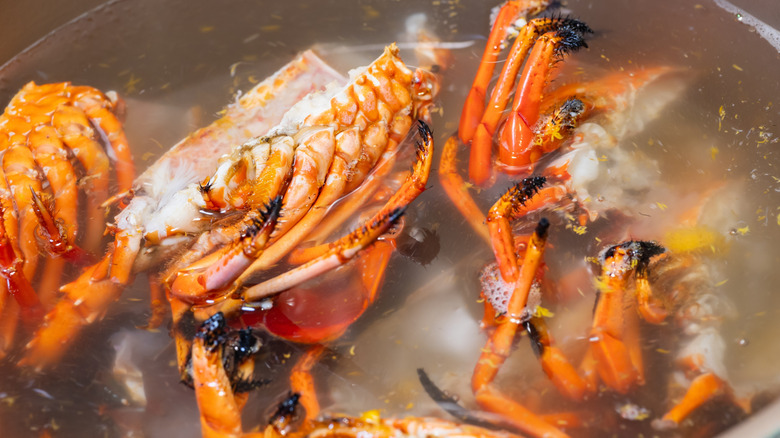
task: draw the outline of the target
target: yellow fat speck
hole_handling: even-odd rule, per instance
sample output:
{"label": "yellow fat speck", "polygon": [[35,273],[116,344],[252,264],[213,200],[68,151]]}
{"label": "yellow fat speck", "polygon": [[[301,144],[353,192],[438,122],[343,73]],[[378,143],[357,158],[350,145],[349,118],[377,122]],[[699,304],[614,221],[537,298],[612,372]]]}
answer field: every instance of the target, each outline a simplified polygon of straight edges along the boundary
{"label": "yellow fat speck", "polygon": [[355,354],[355,345],[352,345],[350,348],[349,352],[350,356],[354,356]]}
{"label": "yellow fat speck", "polygon": [[722,104],[719,108],[718,113],[719,117],[718,124],[718,130],[721,131],[722,127],[722,121],[724,120],[726,113],[723,105]]}
{"label": "yellow fat speck", "polygon": [[263,32],[271,32],[276,31],[281,29],[281,25],[275,24],[271,24],[273,25],[269,25],[261,26],[260,29]]}
{"label": "yellow fat speck", "polygon": [[142,161],[146,161],[152,159],[156,156],[156,154],[152,152],[146,152],[141,156]]}
{"label": "yellow fat speck", "polygon": [[554,313],[547,309],[541,306],[537,305],[534,311],[534,315],[538,317],[545,318],[550,318],[554,317]]}
{"label": "yellow fat speck", "polygon": [[664,240],[665,246],[673,252],[684,253],[699,251],[706,248],[710,249],[714,252],[724,248],[724,240],[722,236],[711,229],[703,226],[694,226],[692,227],[680,228],[667,233]]}
{"label": "yellow fat speck", "polygon": [[573,226],[572,229],[574,232],[575,233],[579,235],[584,235],[587,231],[587,227],[585,226]]}
{"label": "yellow fat speck", "polygon": [[131,72],[130,77],[124,86],[125,92],[125,94],[129,94],[134,93],[137,89],[136,85],[137,86],[141,81],[141,79],[136,77],[135,77]]}
{"label": "yellow fat speck", "polygon": [[728,279],[726,279],[724,280],[719,282],[714,285],[717,287],[721,286],[727,283],[728,281]]}
{"label": "yellow fat speck", "polygon": [[411,403],[408,403],[405,407],[406,410],[410,410],[414,408],[414,403],[410,402]]}
{"label": "yellow fat speck", "polygon": [[207,33],[212,32],[215,28],[215,26],[211,25],[204,25],[199,28],[199,31],[202,33]]}
{"label": "yellow fat speck", "polygon": [[750,230],[749,231],[749,226],[745,226],[737,229],[737,233],[742,236],[744,236],[748,234]]}
{"label": "yellow fat speck", "polygon": [[719,150],[718,148],[713,146],[713,147],[710,148],[711,159],[714,160],[715,160],[719,152]]}
{"label": "yellow fat speck", "polygon": [[361,419],[362,420],[371,423],[378,423],[381,418],[380,411],[375,409],[374,410],[370,410],[362,413],[360,417]]}
{"label": "yellow fat speck", "polygon": [[660,202],[656,202],[656,204],[661,211],[664,211],[669,207],[665,204]]}
{"label": "yellow fat speck", "polygon": [[739,66],[736,64],[732,64],[732,66],[735,70],[739,71],[743,71],[743,69]]}

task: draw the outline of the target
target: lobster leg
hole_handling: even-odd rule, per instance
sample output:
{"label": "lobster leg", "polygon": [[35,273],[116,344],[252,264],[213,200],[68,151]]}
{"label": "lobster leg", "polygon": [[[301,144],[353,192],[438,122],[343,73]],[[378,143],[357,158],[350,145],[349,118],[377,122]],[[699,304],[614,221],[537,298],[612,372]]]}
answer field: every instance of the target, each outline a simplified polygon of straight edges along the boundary
{"label": "lobster leg", "polygon": [[668,311],[661,300],[653,296],[650,284],[647,277],[647,271],[643,271],[637,272],[635,284],[637,299],[637,307],[640,314],[645,321],[654,324],[660,324],[665,320],[668,315]]}
{"label": "lobster leg", "polygon": [[542,317],[532,316],[524,325],[531,338],[533,349],[540,361],[544,372],[553,383],[561,394],[575,401],[582,401],[590,393],[595,392],[595,387],[581,377],[560,350],[553,344],[553,340]]}
{"label": "lobster leg", "polygon": [[150,302],[151,314],[147,323],[146,326],[138,327],[148,330],[157,330],[162,324],[164,322],[165,316],[168,312],[165,288],[162,286],[162,282],[158,275],[149,275],[148,279],[149,283],[150,297]]}
{"label": "lobster leg", "polygon": [[[542,92],[551,72],[550,66],[553,54],[560,53],[562,45],[575,49],[584,43],[579,33],[590,31],[584,24],[572,19],[556,18],[538,18],[528,22],[521,30],[512,48],[492,93],[486,109],[473,137],[469,165],[469,177],[476,185],[484,185],[490,177],[492,168],[491,154],[494,134],[503,116],[519,70],[531,47],[535,47],[527,62],[520,81],[521,87],[515,97],[514,108],[509,122],[516,123],[513,119],[522,118],[524,122],[524,137],[517,139],[520,143],[512,146],[517,149],[525,148],[535,134],[531,131],[538,118]],[[542,33],[544,35],[534,44]]]}
{"label": "lobster leg", "polygon": [[103,234],[104,222],[101,205],[107,199],[110,166],[109,159],[101,145],[93,139],[94,133],[85,114],[81,111],[71,106],[62,106],[52,116],[52,124],[57,130],[65,143],[85,170],[84,184],[87,195],[87,225],[84,242],[84,247],[91,251],[96,251]]}
{"label": "lobster leg", "polygon": [[333,128],[326,128],[312,134],[301,142],[295,151],[293,175],[290,180],[289,185],[285,193],[282,207],[284,212],[274,233],[274,237],[283,235],[299,221],[309,210],[317,198],[316,194],[324,184],[326,176],[334,155],[336,142]]}
{"label": "lobster leg", "polygon": [[305,264],[266,281],[246,289],[241,294],[244,300],[251,301],[258,301],[263,298],[274,295],[340,266],[357,255],[362,250],[366,248],[389,229],[403,215],[403,206],[389,212],[385,212],[381,215],[376,216],[364,226],[333,243],[330,250],[324,255],[312,260]]}
{"label": "lobster leg", "polygon": [[[491,245],[503,280],[508,283],[512,283],[517,280],[519,273],[519,265],[515,251],[514,238],[510,221],[514,218],[527,211],[523,206],[539,192],[546,180],[544,177],[531,177],[524,179],[516,185],[510,188],[491,208],[487,218],[487,222],[491,238]],[[525,305],[526,298],[517,298]]]}
{"label": "lobster leg", "polygon": [[563,26],[555,32],[548,32],[539,38],[529,56],[519,82],[520,86],[515,95],[512,111],[499,132],[499,159],[510,171],[526,164],[534,162],[539,158],[540,154],[533,154],[533,148],[529,148],[535,136],[533,129],[539,118],[542,94],[552,70],[555,55],[586,46],[581,33],[591,31],[585,24],[572,20],[568,20],[569,25]]}
{"label": "lobster leg", "polygon": [[[75,223],[75,214],[70,218],[66,219],[58,215],[56,217],[52,212],[52,208],[46,205],[37,193],[31,190],[31,198],[33,202],[31,206],[37,218],[40,225],[38,229],[40,235],[46,242],[47,249],[52,255],[62,257],[72,263],[83,264],[90,262],[92,258],[89,254],[74,243],[76,237],[75,232],[75,227],[64,227],[59,224]],[[56,203],[53,209],[58,212],[62,210]]]}
{"label": "lobster leg", "polygon": [[461,141],[467,145],[472,139],[485,111],[485,99],[487,95],[487,91],[498,57],[504,46],[504,42],[510,34],[511,29],[517,21],[521,20],[525,17],[539,12],[546,8],[548,1],[544,0],[510,0],[503,4],[497,15],[483,53],[476,76],[466,99],[462,112],[458,131]]}
{"label": "lobster leg", "polygon": [[21,253],[24,257],[24,272],[27,278],[33,278],[36,271],[39,253],[35,233],[38,223],[33,207],[32,192],[40,193],[42,189],[40,182],[37,177],[36,166],[31,152],[25,144],[14,144],[5,150],[2,158],[3,170],[15,203],[18,207],[18,212],[20,224],[18,236]]}
{"label": "lobster leg", "polygon": [[[36,162],[48,181],[52,194],[53,200],[48,207],[36,192],[31,190],[32,208],[39,220],[38,232],[49,254],[66,258],[71,261],[88,260],[85,253],[75,245],[78,225],[77,215],[78,193],[74,169],[68,158],[68,153],[55,128],[48,125],[41,125],[32,130],[29,135],[29,144]],[[64,258],[47,259],[43,277],[47,283],[40,286],[41,295],[46,302],[50,302],[60,282],[64,262]]]}
{"label": "lobster leg", "polygon": [[[1,299],[5,300],[8,294],[14,297],[19,306],[26,320],[32,320],[40,318],[43,314],[43,308],[38,296],[29,281],[23,269],[24,261],[18,256],[11,243],[10,239],[3,226],[0,225],[0,276],[2,276],[6,283],[0,292],[4,295]],[[0,205],[0,217],[5,216],[5,209]],[[15,319],[9,316],[10,324],[16,324]],[[11,303],[5,303],[5,306],[0,305],[0,311]],[[6,333],[11,333],[11,331],[6,331]],[[0,352],[2,348],[0,345]]]}
{"label": "lobster leg", "polygon": [[468,191],[469,187],[460,175],[457,169],[457,160],[458,140],[454,135],[448,139],[443,148],[439,168],[439,176],[441,185],[445,192],[461,214],[466,220],[471,227],[485,242],[489,244],[491,240],[488,230],[485,226],[486,218]]}
{"label": "lobster leg", "polygon": [[517,428],[534,436],[563,437],[568,436],[518,403],[501,394],[492,384],[500,368],[511,352],[512,346],[520,326],[528,295],[542,260],[549,222],[543,219],[537,227],[529,242],[523,263],[516,276],[515,286],[508,307],[507,316],[494,330],[481,354],[474,371],[471,384],[477,401],[483,408],[502,415]]}
{"label": "lobster leg", "polygon": [[635,307],[627,298],[628,280],[632,273],[645,271],[651,258],[664,252],[664,248],[652,242],[631,241],[607,248],[601,255],[602,271],[599,281],[599,290],[590,337],[592,357],[598,365],[598,374],[605,384],[619,393],[626,394],[634,385],[643,383],[643,368],[639,346],[638,319]]}
{"label": "lobster leg", "polygon": [[24,261],[16,255],[4,230],[0,226],[0,274],[7,284],[7,288],[3,288],[2,294],[10,293],[16,300],[25,315],[25,319],[35,319],[43,315],[43,307],[36,293],[25,274],[23,268]]}
{"label": "lobster leg", "polygon": [[112,259],[108,254],[98,263],[88,268],[73,282],[61,288],[64,296],[46,316],[43,323],[36,332],[33,340],[28,343],[26,352],[18,364],[33,366],[38,370],[56,363],[67,350],[69,346],[75,339],[83,326],[91,323],[103,315],[109,304],[116,300],[121,293],[123,286],[112,281],[108,276],[108,272]]}
{"label": "lobster leg", "polygon": [[135,168],[126,136],[122,128],[122,123],[114,113],[122,113],[123,101],[113,93],[106,95],[94,88],[85,86],[77,86],[72,88],[71,92],[75,100],[76,105],[82,109],[89,119],[93,120],[103,133],[110,143],[116,161],[115,166],[120,193],[131,189],[135,178]]}
{"label": "lobster leg", "polygon": [[[737,394],[730,384],[723,368],[725,357],[725,344],[717,328],[712,326],[706,326],[698,329],[696,335],[683,348],[676,360],[677,367],[681,368],[680,372],[690,379],[684,393],[665,414],[662,418],[654,420],[653,427],[660,430],[674,429],[697,409],[713,399],[722,396],[748,414],[751,412],[751,393]],[[672,384],[672,389],[678,389],[680,381],[678,378]]]}
{"label": "lobster leg", "polygon": [[320,406],[318,400],[313,377],[311,371],[314,365],[318,362],[324,351],[324,347],[321,343],[312,347],[298,360],[291,373],[290,380],[292,392],[299,394],[299,402],[304,408],[306,412],[304,421],[308,422],[317,418],[320,414]]}
{"label": "lobster leg", "polygon": [[192,379],[200,414],[202,434],[204,438],[241,437],[242,433],[241,420],[241,405],[235,396],[230,379],[223,365],[223,341],[225,326],[224,319],[220,313],[204,322],[196,334],[192,347]]}
{"label": "lobster leg", "polygon": [[714,373],[705,373],[694,378],[682,399],[658,421],[653,422],[653,428],[665,430],[676,428],[682,420],[686,418],[696,409],[708,401],[721,394],[726,390],[727,384]]}
{"label": "lobster leg", "polygon": [[[65,224],[62,231],[57,233],[58,237],[62,235],[63,240],[74,243],[77,233],[77,223],[76,216],[78,197],[74,170],[67,157],[67,153],[56,129],[51,126],[40,126],[32,131],[29,135],[29,142],[35,161],[43,171],[44,175],[48,181],[52,191],[54,204],[55,219],[61,223]],[[57,251],[56,246],[52,250]]]}

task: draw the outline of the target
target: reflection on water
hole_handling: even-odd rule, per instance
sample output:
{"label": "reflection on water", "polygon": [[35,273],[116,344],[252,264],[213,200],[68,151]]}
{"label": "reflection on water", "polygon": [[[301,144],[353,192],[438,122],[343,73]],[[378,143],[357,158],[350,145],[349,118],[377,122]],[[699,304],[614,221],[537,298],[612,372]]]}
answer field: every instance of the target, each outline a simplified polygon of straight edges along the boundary
{"label": "reflection on water", "polygon": [[[777,370],[780,298],[770,285],[777,283],[779,218],[777,156],[778,55],[774,48],[716,5],[666,1],[638,3],[573,1],[566,3],[567,10],[597,31],[588,41],[590,48],[569,57],[556,83],[594,79],[611,72],[671,65],[686,84],[654,119],[620,139],[619,148],[631,158],[618,169],[652,163],[645,188],[625,195],[622,214],[609,212],[579,235],[565,217],[553,215],[547,278],[556,297],[546,305],[555,314],[548,322],[560,346],[577,362],[583,353],[595,294],[588,261],[607,244],[625,237],[662,240],[679,222],[681,213],[707,198],[705,219],[724,239],[721,255],[711,257],[715,291],[734,303],[735,314],[718,325],[726,349],[725,366],[735,387],[759,391],[755,405],[770,402],[780,386]],[[482,2],[458,1],[406,2],[233,2],[230,8],[185,2],[121,1],[95,11],[9,62],[0,73],[0,101],[6,102],[25,81],[71,81],[119,91],[128,101],[127,131],[141,169],[190,131],[211,121],[232,95],[270,74],[299,51],[317,44],[336,67],[343,71],[372,60],[379,52],[363,49],[403,38],[406,16],[424,11],[434,32],[453,45],[453,64],[443,75],[440,112],[433,121],[439,147],[456,128],[458,114],[482,48],[489,12]],[[477,272],[492,259],[491,251],[457,214],[432,176],[429,188],[408,212],[416,225],[438,231],[442,252],[426,267],[400,256],[393,258],[380,299],[332,349],[316,371],[324,410],[354,413],[377,407],[387,415],[444,415],[420,389],[415,369],[423,366],[440,386],[459,396],[464,404],[475,409],[469,386],[470,374],[485,340],[477,325],[481,316]],[[144,324],[148,301],[146,278],[142,274],[102,322],[87,330],[79,345],[55,372],[39,377],[13,367],[18,351],[0,363],[0,424],[5,436],[30,436],[30,432],[48,428],[54,435],[125,436],[187,436],[197,434],[197,410],[191,390],[178,383],[173,346],[165,330],[152,334],[134,328]],[[668,325],[644,330],[649,384],[627,397],[605,392],[585,408],[612,418],[618,435],[652,434],[648,421],[618,420],[613,412],[630,401],[649,410],[652,419],[665,411],[672,358],[685,338]],[[539,412],[583,408],[563,402],[543,375],[526,341],[522,339],[497,379],[503,390]],[[274,343],[275,352],[261,358],[274,380],[270,386],[255,393],[245,411],[245,426],[261,424],[271,406],[287,389],[285,374],[302,346]],[[738,409],[722,400],[697,413],[704,435],[688,427],[684,432],[693,436],[711,435],[743,417]],[[119,348],[142,375],[147,406],[141,409],[111,371]],[[485,210],[510,182],[500,178],[494,189],[476,193]],[[575,436],[601,436],[602,430],[573,432]],[[410,64],[415,62],[410,51],[401,52]]]}

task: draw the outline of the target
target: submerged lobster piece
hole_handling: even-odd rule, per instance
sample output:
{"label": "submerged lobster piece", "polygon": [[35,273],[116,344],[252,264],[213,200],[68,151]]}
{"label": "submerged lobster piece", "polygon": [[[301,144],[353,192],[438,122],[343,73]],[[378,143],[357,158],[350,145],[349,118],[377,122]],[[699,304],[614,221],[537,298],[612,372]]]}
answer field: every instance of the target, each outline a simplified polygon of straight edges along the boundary
{"label": "submerged lobster piece", "polygon": [[[444,146],[439,169],[440,181],[449,197],[474,230],[487,242],[493,241],[484,223],[487,219],[468,189],[474,185],[490,188],[499,174],[527,176],[533,173],[547,177],[547,184],[528,211],[554,204],[570,213],[576,222],[573,226],[583,227],[614,205],[597,202],[586,187],[596,180],[614,180],[617,187],[638,185],[643,183],[624,183],[630,176],[617,168],[630,160],[613,146],[623,137],[641,128],[646,120],[632,120],[636,117],[652,119],[673,96],[671,92],[663,92],[654,104],[644,104],[642,111],[636,108],[637,92],[669,73],[670,69],[664,67],[611,74],[591,82],[566,84],[550,90],[549,83],[557,73],[558,65],[564,56],[586,46],[584,37],[593,31],[577,19],[558,17],[531,17],[545,8],[548,1],[507,1],[499,10],[470,92],[464,105],[457,137],[451,137]],[[491,76],[507,40],[516,36],[497,81],[486,101]],[[469,146],[468,183],[459,173],[457,158],[460,143]],[[505,111],[512,91],[515,97],[511,110]],[[600,164],[602,155],[608,158],[609,163]],[[598,123],[583,123],[598,117]]]}
{"label": "submerged lobster piece", "polygon": [[[403,143],[416,117],[426,118],[436,87],[435,78],[425,71],[410,72],[397,56],[397,49],[391,45],[382,56],[351,79],[350,83],[336,94],[328,96],[327,105],[319,106],[303,101],[305,111],[295,107],[282,123],[259,142],[250,142],[238,151],[247,156],[256,156],[264,146],[300,142],[294,149],[297,155],[282,168],[270,160],[262,172],[235,171],[246,163],[237,152],[221,165],[214,178],[199,189],[210,202],[226,206],[233,202],[252,204],[246,215],[235,223],[208,231],[173,267],[168,277],[181,372],[186,380],[190,374],[197,391],[199,378],[197,341],[190,355],[190,342],[183,334],[184,315],[191,306],[197,320],[224,311],[229,318],[241,317],[243,325],[261,325],[271,333],[296,342],[317,344],[301,358],[291,378],[293,388],[305,394],[301,400],[309,417],[319,410],[309,370],[323,351],[321,344],[340,336],[375,299],[393,246],[391,236],[378,243],[377,238],[390,233],[408,204],[425,189],[433,157],[433,135],[424,122],[419,121],[416,160],[411,172],[403,172],[388,197],[378,187],[385,181],[397,158],[404,156]],[[305,239],[312,239],[313,227],[325,220],[316,232],[335,228],[355,211],[363,208],[379,194],[382,204],[360,226],[332,243],[322,243],[295,254],[289,262],[296,266],[279,275],[237,293],[234,288],[245,282],[251,273],[271,268]],[[306,289],[296,286],[343,265],[354,258],[362,276],[339,287]],[[244,174],[287,174],[292,168],[292,176],[285,189],[265,178],[233,182],[225,179]],[[212,391],[196,393],[204,416],[204,407],[213,403],[233,403]],[[348,194],[336,211],[325,217],[329,205]],[[279,294],[270,302],[260,306],[260,300]],[[233,241],[217,245],[233,234],[239,237]],[[298,130],[294,135],[283,134],[282,129]],[[204,419],[203,430],[207,436],[210,427]],[[239,201],[241,193],[253,194]]]}
{"label": "submerged lobster piece", "polygon": [[679,347],[675,363],[680,370],[677,382],[671,384],[671,388],[682,388],[683,393],[663,416],[654,420],[652,424],[655,429],[673,429],[698,408],[716,397],[725,396],[746,413],[750,413],[750,397],[737,392],[729,382],[724,363],[724,344],[719,332],[720,324],[729,305],[725,298],[716,293],[711,271],[713,261],[703,253],[712,252],[712,247],[697,247],[678,252],[670,252],[656,242],[640,241],[628,241],[605,248],[599,258],[601,270],[588,351],[581,367],[583,376],[595,383],[596,374],[612,390],[625,394],[639,385],[645,385],[645,373],[642,355],[640,320],[655,325],[670,321],[684,333],[683,345]]}
{"label": "submerged lobster piece", "polygon": [[[0,117],[0,150],[3,154],[0,182],[0,263],[2,275],[7,281],[0,286],[0,316],[4,321],[0,336],[0,356],[4,355],[12,340],[19,309],[29,319],[53,303],[65,261],[83,263],[88,259],[87,252],[97,248],[104,229],[101,205],[107,198],[110,179],[110,161],[115,160],[116,178],[120,190],[128,190],[135,176],[133,163],[120,120],[123,103],[114,92],[104,94],[93,87],[75,86],[67,82],[38,85],[30,81],[15,95]],[[49,256],[36,293],[33,285],[41,253]],[[78,217],[80,187],[86,199],[86,220]]]}
{"label": "submerged lobster piece", "polygon": [[[601,271],[595,283],[597,288],[592,325],[587,337],[588,347],[579,367],[574,367],[554,342],[540,310],[543,276],[542,261],[549,222],[542,218],[531,237],[515,236],[506,220],[500,225],[511,251],[497,254],[497,263],[487,267],[482,276],[482,295],[485,302],[485,315],[482,326],[488,330],[488,339],[471,378],[476,400],[484,409],[501,415],[506,423],[533,436],[566,436],[558,427],[579,427],[587,424],[574,413],[537,414],[504,395],[492,382],[511,353],[518,335],[523,331],[527,332],[544,371],[561,394],[574,401],[582,401],[595,396],[600,382],[614,392],[628,395],[639,386],[646,384],[642,347],[642,321],[654,325],[672,320],[686,335],[676,360],[680,376],[673,388],[684,382],[682,397],[674,402],[665,414],[651,423],[655,429],[675,428],[697,408],[717,397],[724,396],[746,412],[750,413],[750,398],[734,389],[729,382],[723,362],[723,343],[718,330],[726,305],[715,292],[708,260],[701,253],[711,250],[713,244],[704,240],[696,247],[672,254],[658,243],[650,241],[628,241],[605,248],[598,257]],[[543,178],[534,177],[525,179],[499,199],[490,211],[506,210],[520,217],[538,194]],[[461,415],[451,409],[453,401],[442,395],[424,373],[420,376],[423,384],[434,399],[448,403],[454,416]],[[497,228],[491,223],[491,234],[498,235]]]}

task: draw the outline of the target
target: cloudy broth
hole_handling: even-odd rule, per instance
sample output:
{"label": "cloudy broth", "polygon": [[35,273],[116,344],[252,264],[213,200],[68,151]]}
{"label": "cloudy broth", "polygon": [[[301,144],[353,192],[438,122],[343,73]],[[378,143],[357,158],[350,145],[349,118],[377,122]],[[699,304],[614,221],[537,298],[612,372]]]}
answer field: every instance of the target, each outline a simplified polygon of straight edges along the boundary
{"label": "cloudy broth", "polygon": [[[423,391],[415,370],[423,367],[438,385],[459,397],[463,405],[477,410],[470,388],[471,373],[486,339],[480,330],[479,271],[494,258],[489,247],[473,232],[447,198],[436,174],[440,149],[456,129],[461,107],[483,49],[490,12],[483,2],[441,0],[420,2],[231,2],[230,7],[204,2],[116,1],[83,15],[5,63],[0,73],[0,102],[6,103],[25,82],[69,81],[117,91],[127,102],[127,133],[140,171],[188,133],[211,122],[235,94],[271,74],[300,51],[314,46],[340,72],[372,61],[390,41],[409,42],[404,20],[413,13],[425,13],[430,30],[452,46],[452,62],[442,73],[442,87],[433,123],[437,152],[428,188],[408,210],[409,225],[436,231],[442,248],[433,262],[424,266],[397,253],[391,261],[379,299],[342,338],[329,345],[328,353],[315,371],[324,411],[355,414],[378,408],[386,416],[427,415],[447,417]],[[756,409],[773,401],[780,388],[779,297],[774,288],[778,281],[780,223],[777,145],[780,55],[762,34],[717,3],[568,1],[563,11],[586,22],[596,32],[588,38],[588,48],[568,56],[554,84],[597,79],[611,73],[669,66],[673,71],[638,99],[668,92],[673,98],[639,130],[629,131],[618,142],[629,158],[620,168],[649,178],[646,188],[615,201],[623,211],[605,211],[583,231],[556,210],[543,212],[552,221],[545,279],[553,296],[542,304],[554,314],[546,321],[564,352],[578,365],[586,347],[595,289],[590,275],[598,270],[591,260],[609,244],[625,238],[663,241],[679,224],[681,212],[703,202],[708,225],[724,239],[716,254],[701,258],[710,265],[712,291],[731,305],[717,327],[726,347],[724,366],[734,386],[753,394]],[[40,376],[14,366],[31,329],[23,326],[16,347],[0,364],[0,427],[3,436],[34,436],[46,429],[54,436],[198,436],[198,414],[193,391],[179,383],[174,347],[166,329],[150,332],[139,329],[148,319],[148,282],[142,273],[101,321],[88,328],[57,369]],[[565,400],[546,379],[524,336],[499,374],[497,383],[504,392],[538,412],[572,411],[605,420],[570,432],[574,436],[677,436],[677,432],[656,432],[649,423],[669,409],[675,354],[687,340],[669,325],[642,327],[647,385],[623,396],[606,390],[583,405]],[[289,389],[285,374],[306,346],[270,341],[257,367],[274,381],[253,394],[243,414],[246,429],[262,424],[275,404]],[[706,406],[678,431],[685,436],[711,436],[748,417],[724,397]],[[117,346],[128,347],[132,362],[143,372],[146,406],[132,400],[114,373]],[[492,188],[471,192],[485,212],[512,182],[500,175]],[[648,410],[647,419],[622,420],[617,411],[628,404]],[[528,232],[541,214],[522,219],[517,228]],[[402,45],[401,56],[410,64],[416,63],[412,48]],[[458,158],[464,171],[467,155],[463,148]]]}

